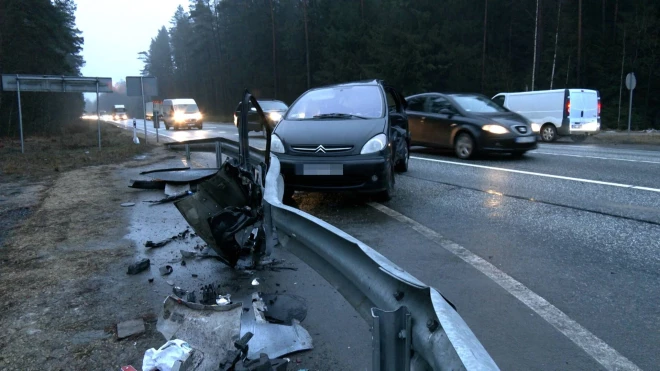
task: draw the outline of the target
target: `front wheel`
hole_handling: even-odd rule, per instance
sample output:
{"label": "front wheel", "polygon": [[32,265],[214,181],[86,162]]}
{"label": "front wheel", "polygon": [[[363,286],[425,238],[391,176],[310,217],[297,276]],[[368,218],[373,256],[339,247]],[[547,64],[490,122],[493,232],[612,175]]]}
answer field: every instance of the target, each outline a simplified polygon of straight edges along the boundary
{"label": "front wheel", "polygon": [[375,196],[376,201],[379,202],[385,202],[390,201],[394,193],[394,175],[393,168],[389,173],[385,190],[378,192]]}
{"label": "front wheel", "polygon": [[461,159],[468,159],[472,157],[474,153],[475,149],[475,142],[471,135],[465,132],[461,132],[457,137],[455,141],[455,152],[457,156]]}
{"label": "front wheel", "polygon": [[541,129],[541,137],[544,142],[552,142],[556,140],[557,138],[557,132],[555,126],[551,124],[545,124]]}
{"label": "front wheel", "polygon": [[406,171],[407,173],[410,154],[409,147],[410,146],[406,145],[405,150],[404,157],[398,161],[395,167],[395,170],[402,173]]}

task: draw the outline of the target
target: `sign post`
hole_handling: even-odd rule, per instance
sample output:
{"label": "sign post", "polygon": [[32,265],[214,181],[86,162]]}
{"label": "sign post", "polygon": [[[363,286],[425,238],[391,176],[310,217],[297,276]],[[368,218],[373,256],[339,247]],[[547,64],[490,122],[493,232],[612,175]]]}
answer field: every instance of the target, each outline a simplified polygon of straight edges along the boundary
{"label": "sign post", "polygon": [[157,78],[152,76],[127,76],[126,78],[127,96],[141,96],[142,98],[143,117],[144,127],[144,135],[145,145],[147,142],[146,108],[145,96],[153,96],[158,95]]}
{"label": "sign post", "polygon": [[625,81],[627,89],[630,91],[628,120],[628,133],[630,133],[631,129],[632,108],[633,90],[635,89],[636,85],[636,78],[634,72],[630,72],[626,77]]}
{"label": "sign post", "polygon": [[39,75],[8,75],[2,75],[2,91],[16,91],[18,104],[19,127],[21,143],[21,152],[24,153],[24,140],[22,120],[21,91],[36,92],[80,93],[91,93],[96,92],[97,96],[97,119],[99,150],[101,147],[101,141],[99,107],[99,92],[112,93],[112,78],[69,76]]}
{"label": "sign post", "polygon": [[158,118],[159,111],[155,110],[154,110],[152,115],[153,119],[154,126],[156,130],[156,136],[157,144],[159,141],[159,129],[160,125],[159,120],[159,116]]}

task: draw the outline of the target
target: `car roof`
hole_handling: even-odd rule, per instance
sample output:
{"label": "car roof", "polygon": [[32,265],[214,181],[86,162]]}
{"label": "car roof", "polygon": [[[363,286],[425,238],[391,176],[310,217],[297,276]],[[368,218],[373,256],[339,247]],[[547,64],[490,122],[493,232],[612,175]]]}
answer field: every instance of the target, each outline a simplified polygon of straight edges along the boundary
{"label": "car roof", "polygon": [[190,98],[180,98],[176,99],[168,99],[172,101],[172,104],[196,104],[195,100]]}
{"label": "car roof", "polygon": [[385,83],[381,80],[376,79],[372,79],[370,80],[360,80],[348,82],[333,84],[325,85],[310,89],[310,90],[314,90],[322,88],[340,87],[353,86],[373,85],[374,86],[382,85]]}

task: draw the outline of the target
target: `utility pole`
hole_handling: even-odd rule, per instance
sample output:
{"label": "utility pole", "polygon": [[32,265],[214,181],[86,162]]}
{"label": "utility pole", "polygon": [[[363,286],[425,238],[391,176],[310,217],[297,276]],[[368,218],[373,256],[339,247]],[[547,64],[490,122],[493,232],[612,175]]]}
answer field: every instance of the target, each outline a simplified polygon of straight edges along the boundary
{"label": "utility pole", "polygon": [[577,62],[577,85],[581,87],[581,79],[580,75],[581,67],[581,55],[582,33],[582,0],[578,0],[578,39]]}
{"label": "utility pole", "polygon": [[535,74],[536,70],[537,48],[538,28],[539,6],[539,0],[536,0],[536,6],[535,29],[534,36],[533,65],[532,76],[531,91],[534,91],[535,87]]}
{"label": "utility pole", "polygon": [[277,64],[276,45],[275,21],[274,14],[273,2],[274,1],[270,0],[271,13],[272,29],[272,42],[273,64],[273,68],[274,98],[277,98],[278,92]]}

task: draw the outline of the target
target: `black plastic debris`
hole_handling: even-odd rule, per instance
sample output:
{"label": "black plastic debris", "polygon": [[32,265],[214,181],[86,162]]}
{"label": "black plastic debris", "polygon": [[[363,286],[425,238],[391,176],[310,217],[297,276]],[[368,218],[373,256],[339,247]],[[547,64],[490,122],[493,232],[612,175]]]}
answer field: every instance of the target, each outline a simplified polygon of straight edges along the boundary
{"label": "black plastic debris", "polygon": [[167,265],[159,268],[159,271],[162,276],[168,275],[172,273],[173,271],[173,267],[169,265]]}
{"label": "black plastic debris", "polygon": [[193,192],[191,191],[186,191],[186,192],[179,194],[171,196],[169,196],[159,200],[154,200],[142,201],[146,203],[151,203],[152,205],[161,204],[172,202],[189,196],[193,194]]}
{"label": "black plastic debris", "polygon": [[266,305],[266,310],[264,313],[266,320],[272,323],[291,325],[294,319],[301,322],[306,318],[308,308],[306,300],[302,297],[290,294],[262,294],[262,299]]}
{"label": "black plastic debris", "polygon": [[187,294],[186,301],[193,303],[195,303],[196,302],[196,298],[195,291],[193,290]]}
{"label": "black plastic debris", "polygon": [[236,371],[286,371],[288,366],[288,360],[284,359],[270,359],[266,353],[260,353],[260,358],[252,360],[245,360],[243,365],[238,365],[233,369]]}
{"label": "black plastic debris", "polygon": [[146,270],[150,267],[150,260],[146,258],[138,262],[131,264],[128,268],[127,274],[132,275],[134,275]]}
{"label": "black plastic debris", "polygon": [[172,289],[174,295],[175,295],[180,298],[184,298],[188,293],[188,292],[180,287],[176,286]]}
{"label": "black plastic debris", "polygon": [[216,301],[217,295],[216,291],[213,285],[209,284],[202,287],[201,290],[202,299],[200,301],[201,304],[208,305],[216,305]]}
{"label": "black plastic debris", "polygon": [[182,265],[180,266],[186,266],[187,264],[185,260],[182,260],[180,264]]}
{"label": "black plastic debris", "polygon": [[141,175],[150,174],[158,172],[162,172],[175,171],[189,170],[191,168],[189,167],[183,167],[179,168],[172,168],[158,169],[146,171],[143,171],[139,173]]}
{"label": "black plastic debris", "polygon": [[167,244],[172,241],[172,238],[169,238],[164,240],[156,242],[150,241],[151,240],[147,241],[146,240],[145,247],[152,248],[157,248],[165,246]]}

